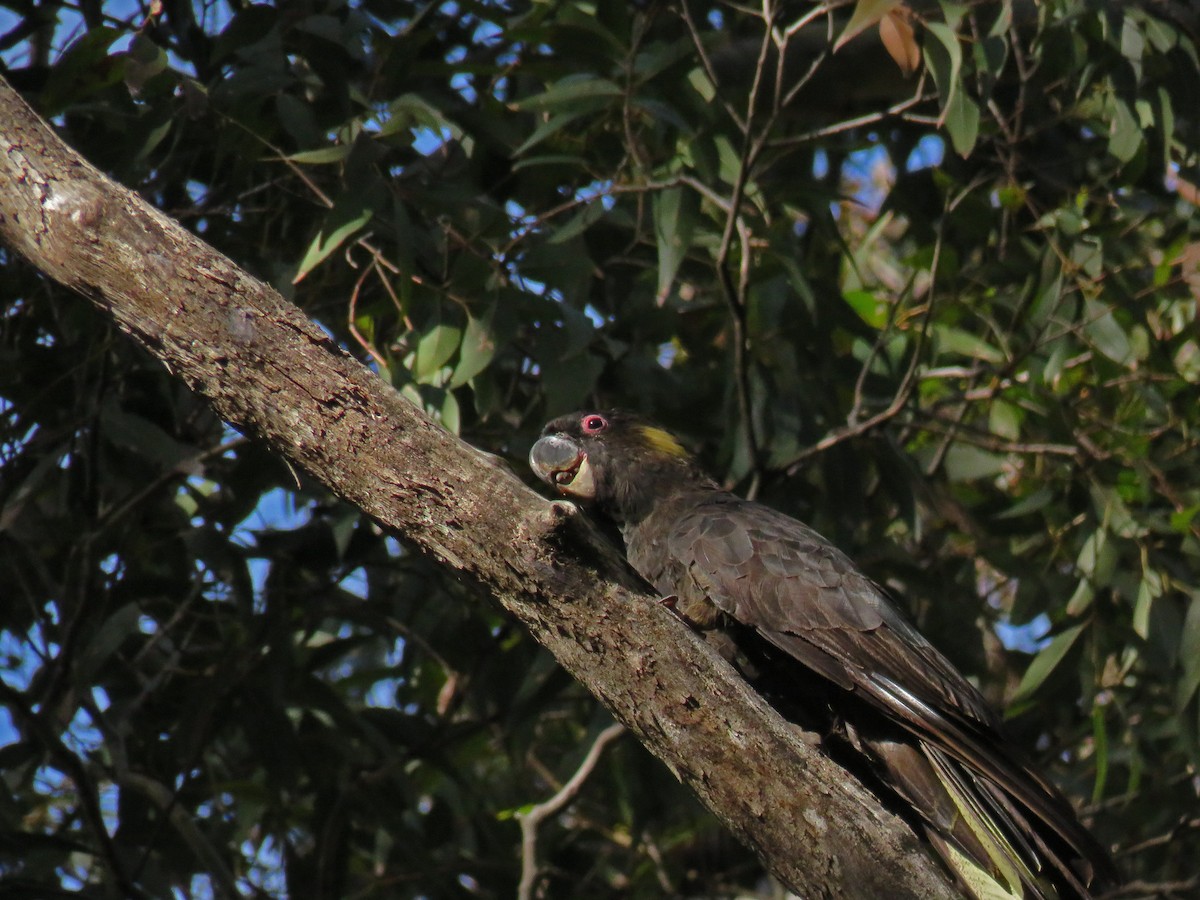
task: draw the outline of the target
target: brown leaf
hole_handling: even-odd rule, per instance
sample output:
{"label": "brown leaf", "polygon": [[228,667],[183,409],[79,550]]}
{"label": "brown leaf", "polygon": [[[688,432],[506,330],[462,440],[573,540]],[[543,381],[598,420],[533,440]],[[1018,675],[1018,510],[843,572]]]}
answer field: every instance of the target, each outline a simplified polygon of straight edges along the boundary
{"label": "brown leaf", "polygon": [[899,7],[889,11],[880,21],[879,26],[880,37],[885,48],[906,77],[912,75],[921,64],[921,53],[907,8]]}
{"label": "brown leaf", "polygon": [[894,9],[900,5],[901,0],[857,0],[854,10],[849,21],[834,45],[835,52],[859,34],[883,17],[890,14]]}

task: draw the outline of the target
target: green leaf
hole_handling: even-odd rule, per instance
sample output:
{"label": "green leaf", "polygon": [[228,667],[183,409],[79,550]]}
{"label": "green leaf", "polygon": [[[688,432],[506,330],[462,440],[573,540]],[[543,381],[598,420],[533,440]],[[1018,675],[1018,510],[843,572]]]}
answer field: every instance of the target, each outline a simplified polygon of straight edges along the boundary
{"label": "green leaf", "polygon": [[1080,616],[1091,604],[1095,597],[1095,588],[1087,578],[1081,578],[1076,587],[1066,606],[1066,611],[1069,616]]}
{"label": "green leaf", "polygon": [[900,5],[900,0],[858,0],[850,19],[834,44],[835,52],[848,42],[868,28],[880,21],[890,11]]}
{"label": "green leaf", "polygon": [[46,81],[38,96],[39,113],[48,118],[58,115],[62,108],[90,97],[119,82],[123,76],[124,60],[109,55],[109,48],[122,34],[121,30],[108,26],[100,26],[87,30],[64,50],[54,66],[49,67]]}
{"label": "green leaf", "polygon": [[[957,32],[967,12],[967,5],[957,0],[939,0],[942,16],[948,28],[955,32]],[[1001,5],[1006,7],[1009,5],[1007,1]]]}
{"label": "green leaf", "polygon": [[327,215],[321,229],[310,244],[293,277],[293,283],[297,283],[335,251],[349,238],[361,230],[370,220],[374,212],[373,205],[355,191],[341,195]]}
{"label": "green leaf", "polygon": [[151,79],[167,70],[169,62],[166,52],[156,43],[144,35],[138,34],[133,38],[125,55],[123,76],[127,85],[133,94],[139,94]]}
{"label": "green leaf", "polygon": [[513,152],[513,156],[520,156],[567,126],[586,113],[592,112],[592,109],[576,109],[570,111],[556,114],[546,121],[540,124]]}
{"label": "green leaf", "polygon": [[130,635],[138,632],[138,625],[141,613],[134,602],[121,607],[108,617],[84,647],[74,673],[79,684],[88,684],[102,666],[119,648]]}
{"label": "green leaf", "polygon": [[945,125],[955,150],[961,156],[967,157],[974,147],[979,134],[980,112],[976,103],[961,90],[955,90],[943,113]]}
{"label": "green leaf", "polygon": [[345,160],[353,150],[353,146],[349,144],[343,144],[290,154],[284,159],[301,164],[322,164],[339,163]]}
{"label": "green leaf", "polygon": [[1055,493],[1047,488],[1039,488],[995,516],[996,519],[1006,519],[1017,518],[1040,510],[1044,508],[1057,498]]}
{"label": "green leaf", "polygon": [[618,98],[625,92],[611,80],[584,75],[564,77],[542,93],[521,99],[514,104],[515,108],[522,110],[538,110],[571,109],[576,108],[581,100]]}
{"label": "green leaf", "polygon": [[711,103],[714,99],[716,95],[716,90],[712,82],[703,68],[698,66],[690,71],[687,77],[689,83],[706,103]]}
{"label": "green leaf", "polygon": [[1162,595],[1164,586],[1161,574],[1154,570],[1147,568],[1143,572],[1135,605],[1132,623],[1133,630],[1144,640],[1149,637],[1151,609],[1155,600]]}
{"label": "green leaf", "polygon": [[947,476],[951,482],[966,482],[993,478],[1003,472],[1008,457],[965,444],[954,444],[947,451],[945,461]]}
{"label": "green leaf", "polygon": [[962,60],[961,46],[955,32],[944,23],[930,22],[925,25],[927,33],[934,38],[933,42],[927,41],[925,45],[925,58],[927,67],[934,80],[940,94],[943,120],[954,95],[958,91]]}
{"label": "green leaf", "polygon": [[412,371],[413,378],[419,383],[431,383],[460,346],[463,332],[459,327],[450,324],[438,323],[425,332],[418,341]]}
{"label": "green leaf", "polygon": [[1129,336],[1116,320],[1111,310],[1098,301],[1088,299],[1085,308],[1085,323],[1084,330],[1092,345],[1102,354],[1117,363],[1127,366],[1136,359]]}
{"label": "green leaf", "polygon": [[455,435],[460,434],[461,422],[460,407],[458,401],[453,392],[447,391],[442,403],[439,414],[440,421],[445,429]]}
{"label": "green leaf", "polygon": [[512,168],[514,172],[541,166],[560,166],[566,168],[582,168],[587,164],[582,156],[564,153],[547,153],[542,155],[520,159],[514,162]]}
{"label": "green leaf", "polygon": [[1200,688],[1200,592],[1192,592],[1182,631],[1179,649],[1179,658],[1182,668],[1182,675],[1178,683],[1175,698],[1176,709],[1181,712]]}
{"label": "green leaf", "polygon": [[939,125],[946,127],[956,152],[965,157],[973,148],[978,137],[980,114],[977,104],[965,95],[961,81],[962,51],[956,32],[945,23],[931,22],[926,24],[926,32],[935,39],[925,43],[925,55],[926,65],[938,88],[941,105]]}
{"label": "green leaf", "polygon": [[577,407],[594,388],[598,377],[604,368],[604,360],[589,351],[545,367],[543,374],[548,412],[555,414],[566,412]]}
{"label": "green leaf", "polygon": [[135,157],[139,162],[147,159],[172,130],[174,123],[173,119],[167,119],[150,131],[145,140],[137,152]]}
{"label": "green leaf", "polygon": [[115,398],[109,398],[103,404],[100,415],[104,439],[115,445],[132,451],[144,460],[155,462],[164,470],[170,470],[196,455],[196,448],[178,441],[157,424],[141,416],[122,409]]}
{"label": "green leaf", "polygon": [[1028,667],[1014,695],[1013,703],[1027,699],[1033,695],[1059,665],[1083,632],[1085,624],[1081,623],[1065,630],[1056,636],[1047,647],[1040,651]]}
{"label": "green leaf", "polygon": [[1109,583],[1116,566],[1118,555],[1110,539],[1108,529],[1099,526],[1086,539],[1077,557],[1076,564],[1077,571],[1095,586],[1105,585]]}
{"label": "green leaf", "polygon": [[1146,526],[1136,518],[1117,490],[1100,485],[1093,485],[1089,490],[1096,513],[1101,519],[1106,530],[1123,538],[1136,538],[1145,535],[1147,531]]}
{"label": "green leaf", "polygon": [[1135,157],[1142,145],[1144,138],[1143,130],[1127,104],[1120,100],[1114,100],[1109,130],[1108,152],[1122,163],[1128,163]]}
{"label": "green leaf", "polygon": [[1021,426],[1024,416],[1023,412],[1019,406],[1000,399],[993,401],[989,414],[989,429],[995,434],[1008,440],[1017,440],[1021,433]]}
{"label": "green leaf", "polygon": [[1132,63],[1140,64],[1144,53],[1146,41],[1141,27],[1141,23],[1132,16],[1125,16],[1122,22],[1120,41],[1120,51],[1123,56]]}
{"label": "green leaf", "polygon": [[1193,504],[1193,505],[1172,513],[1170,517],[1170,526],[1172,530],[1182,534],[1188,533],[1192,522],[1200,511],[1200,504]]}
{"label": "green leaf", "polygon": [[660,191],[654,196],[653,207],[658,253],[658,283],[657,298],[660,305],[669,294],[679,268],[691,245],[692,236],[699,212],[698,196],[693,192],[683,187],[674,187]]}
{"label": "green leaf", "polygon": [[547,239],[549,243],[555,244],[565,243],[581,234],[596,221],[603,217],[605,210],[602,202],[594,200],[586,204],[569,220],[565,224],[551,232]]}
{"label": "green leaf", "polygon": [[939,354],[957,354],[995,364],[1002,364],[1006,360],[1002,352],[975,334],[950,326],[940,326],[935,329],[936,346]]}
{"label": "green leaf", "polygon": [[843,299],[866,324],[875,329],[881,329],[886,325],[888,317],[888,305],[886,301],[878,297],[872,292],[864,290],[856,290],[843,292]]}
{"label": "green leaf", "polygon": [[1092,710],[1092,724],[1094,756],[1096,772],[1092,795],[1092,802],[1097,804],[1103,797],[1107,778],[1109,757],[1108,750],[1108,734],[1105,722],[1105,707],[1095,704]]}
{"label": "green leaf", "polygon": [[455,389],[465,384],[485,369],[494,357],[496,350],[496,341],[492,331],[495,309],[494,303],[482,317],[469,316],[462,337],[461,345],[459,349],[459,362],[447,386]]}
{"label": "green leaf", "polygon": [[379,126],[378,136],[382,138],[417,128],[422,128],[439,133],[446,129],[455,134],[458,130],[442,111],[421,96],[409,93],[398,97],[388,105],[386,116]]}

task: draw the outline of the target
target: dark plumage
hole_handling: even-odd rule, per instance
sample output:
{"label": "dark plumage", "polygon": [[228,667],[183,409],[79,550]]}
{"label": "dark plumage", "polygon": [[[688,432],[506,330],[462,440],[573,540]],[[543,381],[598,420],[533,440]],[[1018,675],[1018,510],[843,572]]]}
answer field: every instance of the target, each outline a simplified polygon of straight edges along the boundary
{"label": "dark plumage", "polygon": [[883,591],[857,569],[851,560],[802,522],[719,489],[670,434],[629,413],[606,411],[567,415],[549,423],[529,456],[536,475],[620,528],[629,561],[693,627],[721,634],[724,652],[785,715],[810,715],[817,706],[834,712],[833,720],[843,741],[919,820],[934,848],[976,897],[1090,897],[1117,881],[1110,859],[1078,821],[1067,800],[1026,762],[1005,736],[998,717],[974,687],[896,610]]}

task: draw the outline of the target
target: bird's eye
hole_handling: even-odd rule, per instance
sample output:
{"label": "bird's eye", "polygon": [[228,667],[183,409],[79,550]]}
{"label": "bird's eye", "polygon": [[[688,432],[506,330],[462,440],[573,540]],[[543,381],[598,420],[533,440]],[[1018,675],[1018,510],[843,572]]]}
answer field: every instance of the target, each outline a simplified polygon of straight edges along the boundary
{"label": "bird's eye", "polygon": [[603,416],[597,415],[587,415],[582,418],[581,423],[582,430],[586,434],[596,434],[601,432],[607,428],[609,423]]}

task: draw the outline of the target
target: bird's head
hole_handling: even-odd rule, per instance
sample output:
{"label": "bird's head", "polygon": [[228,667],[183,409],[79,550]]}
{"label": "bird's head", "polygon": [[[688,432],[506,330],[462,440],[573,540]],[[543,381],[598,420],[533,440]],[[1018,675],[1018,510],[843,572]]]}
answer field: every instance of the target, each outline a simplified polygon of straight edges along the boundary
{"label": "bird's head", "polygon": [[712,484],[698,469],[692,457],[672,434],[634,414],[617,410],[575,412],[549,422],[530,451],[530,465],[536,475],[562,495],[599,509],[619,523],[633,517],[653,498],[685,484]]}

